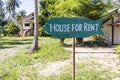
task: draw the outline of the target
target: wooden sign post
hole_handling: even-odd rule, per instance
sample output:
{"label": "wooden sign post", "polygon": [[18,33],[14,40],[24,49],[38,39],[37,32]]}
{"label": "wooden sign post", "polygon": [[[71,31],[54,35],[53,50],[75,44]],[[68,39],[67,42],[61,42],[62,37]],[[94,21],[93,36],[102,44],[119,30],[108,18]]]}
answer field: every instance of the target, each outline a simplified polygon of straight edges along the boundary
{"label": "wooden sign post", "polygon": [[73,38],[73,45],[72,43],[73,47],[73,52],[72,52],[73,54],[72,59],[73,57],[73,61],[72,74],[72,80],[75,80],[75,38]]}
{"label": "wooden sign post", "polygon": [[73,72],[72,76],[72,80],[75,80],[75,38],[82,38],[91,36],[96,34],[103,35],[104,35],[104,34],[101,29],[101,25],[103,21],[103,19],[96,20],[92,20],[87,18],[74,18],[76,17],[72,18],[60,17],[59,18],[55,18],[51,19],[48,21],[46,23],[43,27],[48,33],[55,37],[60,38],[73,38],[73,63],[72,74]]}

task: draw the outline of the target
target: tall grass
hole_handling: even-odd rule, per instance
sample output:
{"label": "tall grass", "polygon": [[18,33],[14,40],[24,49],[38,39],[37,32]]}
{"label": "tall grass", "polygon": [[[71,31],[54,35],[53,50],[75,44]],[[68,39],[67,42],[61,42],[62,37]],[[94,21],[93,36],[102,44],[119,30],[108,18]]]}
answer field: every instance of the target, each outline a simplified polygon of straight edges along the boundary
{"label": "tall grass", "polygon": [[57,44],[46,44],[42,45],[38,51],[33,54],[34,58],[38,58],[43,60],[52,61],[64,60],[70,58],[70,52],[65,50],[60,44],[56,43]]}
{"label": "tall grass", "polygon": [[117,48],[117,51],[116,51],[120,59],[120,45],[119,45],[115,48]]}
{"label": "tall grass", "polygon": [[[24,73],[25,69],[27,71],[29,66],[34,65],[34,64],[42,62],[43,65],[46,62],[53,61],[64,60],[70,58],[70,52],[65,50],[64,49],[59,43],[58,39],[52,38],[41,38],[39,39],[41,43],[40,45],[39,43],[40,48],[36,52],[31,55],[26,55],[25,52],[29,49],[26,49],[22,50],[17,53],[12,57],[10,57],[1,62],[0,63],[0,80],[18,80],[18,79],[20,75],[21,73],[22,75],[21,69]],[[35,74],[37,73],[34,71],[36,68],[33,70],[32,68],[32,72],[34,72],[26,75],[27,76],[29,76],[31,79],[30,80],[35,77],[34,73]],[[26,39],[22,39],[23,42]],[[32,73],[33,75],[30,77],[30,76]],[[13,41],[12,39],[11,41]]]}

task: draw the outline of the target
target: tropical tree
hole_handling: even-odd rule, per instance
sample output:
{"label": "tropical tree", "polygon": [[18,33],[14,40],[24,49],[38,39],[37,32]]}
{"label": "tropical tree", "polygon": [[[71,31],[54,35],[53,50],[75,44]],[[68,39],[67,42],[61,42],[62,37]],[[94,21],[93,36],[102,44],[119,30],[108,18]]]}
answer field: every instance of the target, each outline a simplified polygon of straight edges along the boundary
{"label": "tropical tree", "polygon": [[47,20],[51,18],[52,17],[56,16],[55,6],[59,4],[60,2],[60,0],[40,0],[40,4],[39,2],[40,5],[39,10],[40,8],[39,17],[39,22],[40,26],[43,26]]}
{"label": "tropical tree", "polygon": [[4,5],[3,1],[0,0],[0,22],[1,22],[3,15],[3,5]]}
{"label": "tropical tree", "polygon": [[103,1],[101,0],[94,0],[94,2],[91,2],[91,0],[82,1],[84,0],[79,0],[79,4],[80,3],[83,5],[79,5],[79,7],[80,11],[79,11],[78,15],[81,16],[96,20],[97,19],[99,19],[103,17],[104,16],[104,12],[105,13],[112,8],[113,8],[114,4],[111,3],[113,2],[111,2],[108,0],[109,1],[105,0],[107,1],[107,4],[103,3]]}
{"label": "tropical tree", "polygon": [[0,0],[0,16],[2,13],[2,7],[4,3],[2,3],[4,2]]}
{"label": "tropical tree", "polygon": [[30,54],[34,52],[34,51],[38,49],[38,0],[34,0],[35,9],[34,12],[34,38],[33,43],[29,51],[27,52]]}
{"label": "tropical tree", "polygon": [[0,36],[1,38],[2,30],[2,26],[1,26],[3,15],[3,5],[4,5],[3,1],[0,0]]}
{"label": "tropical tree", "polygon": [[24,17],[25,17],[27,12],[25,10],[21,10],[17,13],[19,14]]}
{"label": "tropical tree", "polygon": [[21,10],[17,13],[16,13],[15,17],[16,21],[18,21],[19,22],[22,18],[26,16],[26,11],[25,10]]}
{"label": "tropical tree", "polygon": [[15,14],[15,10],[17,7],[18,9],[21,3],[19,0],[7,0],[6,3],[6,9],[9,15],[9,18],[12,19],[13,19]]}

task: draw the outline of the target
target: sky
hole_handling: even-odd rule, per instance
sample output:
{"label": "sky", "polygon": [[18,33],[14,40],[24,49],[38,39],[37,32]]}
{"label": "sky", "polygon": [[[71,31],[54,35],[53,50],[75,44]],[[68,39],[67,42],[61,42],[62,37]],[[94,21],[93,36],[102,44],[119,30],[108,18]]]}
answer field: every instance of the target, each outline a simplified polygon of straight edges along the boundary
{"label": "sky", "polygon": [[22,2],[20,6],[21,7],[16,10],[24,10],[28,13],[27,14],[33,13],[31,12],[34,12],[34,0],[19,0]]}
{"label": "sky", "polygon": [[[18,0],[22,2],[20,5],[20,8],[17,8],[16,11],[23,10],[25,10],[27,13],[27,15],[33,12],[34,12],[34,0]],[[5,2],[7,0],[1,0]]]}

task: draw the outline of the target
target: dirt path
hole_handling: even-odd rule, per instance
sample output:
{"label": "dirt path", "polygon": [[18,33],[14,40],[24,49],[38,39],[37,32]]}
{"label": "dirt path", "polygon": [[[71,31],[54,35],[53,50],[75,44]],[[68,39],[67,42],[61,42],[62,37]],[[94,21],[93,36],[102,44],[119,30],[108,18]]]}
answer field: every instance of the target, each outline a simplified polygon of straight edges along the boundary
{"label": "dirt path", "polygon": [[5,58],[13,56],[14,54],[20,50],[21,50],[27,47],[29,44],[25,44],[23,45],[16,45],[15,47],[11,48],[4,49],[0,49],[0,61],[4,60]]}

